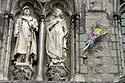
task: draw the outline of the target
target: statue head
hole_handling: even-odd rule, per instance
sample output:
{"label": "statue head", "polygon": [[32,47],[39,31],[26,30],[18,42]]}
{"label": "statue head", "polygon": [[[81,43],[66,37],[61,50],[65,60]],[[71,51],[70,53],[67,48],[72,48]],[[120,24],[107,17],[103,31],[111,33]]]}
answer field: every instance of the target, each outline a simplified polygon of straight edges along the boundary
{"label": "statue head", "polygon": [[24,6],[23,9],[23,14],[25,15],[29,15],[30,13],[30,8],[28,6]]}
{"label": "statue head", "polygon": [[53,14],[55,17],[62,16],[62,10],[61,10],[58,8],[54,8]]}

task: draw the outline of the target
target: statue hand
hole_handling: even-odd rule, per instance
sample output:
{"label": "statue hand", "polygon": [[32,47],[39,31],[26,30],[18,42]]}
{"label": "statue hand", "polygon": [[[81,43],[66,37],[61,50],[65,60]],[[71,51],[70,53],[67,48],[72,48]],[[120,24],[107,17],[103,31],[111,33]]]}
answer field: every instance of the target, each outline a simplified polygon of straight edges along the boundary
{"label": "statue hand", "polygon": [[60,22],[58,21],[55,23],[58,24]]}
{"label": "statue hand", "polygon": [[32,31],[36,31],[36,28],[32,27],[29,29]]}
{"label": "statue hand", "polygon": [[37,29],[35,28],[33,28],[33,31],[37,31]]}
{"label": "statue hand", "polygon": [[14,34],[14,37],[17,38],[17,34]]}

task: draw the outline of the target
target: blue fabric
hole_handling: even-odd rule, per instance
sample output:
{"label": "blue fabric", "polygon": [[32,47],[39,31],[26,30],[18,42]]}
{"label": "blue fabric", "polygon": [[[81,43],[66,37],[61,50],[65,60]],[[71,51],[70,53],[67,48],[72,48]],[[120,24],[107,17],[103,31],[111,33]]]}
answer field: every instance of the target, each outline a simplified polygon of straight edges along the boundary
{"label": "blue fabric", "polygon": [[87,44],[85,45],[90,44],[90,48],[93,47],[94,43],[94,41],[90,39],[91,40],[89,40],[85,43]]}
{"label": "blue fabric", "polygon": [[90,39],[86,42],[86,46],[88,44],[90,44],[89,48],[92,48],[94,44],[97,40],[105,35],[106,34],[92,34],[98,37],[94,40]]}

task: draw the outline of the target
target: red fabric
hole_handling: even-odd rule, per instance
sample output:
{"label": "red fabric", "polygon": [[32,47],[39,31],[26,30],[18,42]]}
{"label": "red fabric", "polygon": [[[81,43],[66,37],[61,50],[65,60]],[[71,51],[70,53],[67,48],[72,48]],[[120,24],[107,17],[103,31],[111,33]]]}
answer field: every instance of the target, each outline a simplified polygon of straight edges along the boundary
{"label": "red fabric", "polygon": [[95,36],[94,34],[91,38],[92,40],[96,40],[97,38],[96,34]]}

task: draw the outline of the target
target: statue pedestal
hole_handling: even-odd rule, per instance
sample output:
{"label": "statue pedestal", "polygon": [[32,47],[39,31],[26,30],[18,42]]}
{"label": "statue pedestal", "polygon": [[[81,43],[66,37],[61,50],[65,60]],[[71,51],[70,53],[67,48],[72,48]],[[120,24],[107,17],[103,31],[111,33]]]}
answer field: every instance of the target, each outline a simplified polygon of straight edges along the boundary
{"label": "statue pedestal", "polygon": [[31,80],[32,75],[34,71],[32,65],[27,63],[16,63],[15,67],[13,71],[14,80]]}
{"label": "statue pedestal", "polygon": [[68,74],[68,72],[67,68],[63,65],[58,64],[54,65],[55,64],[51,65],[50,65],[47,71],[48,80],[51,81],[65,81]]}

